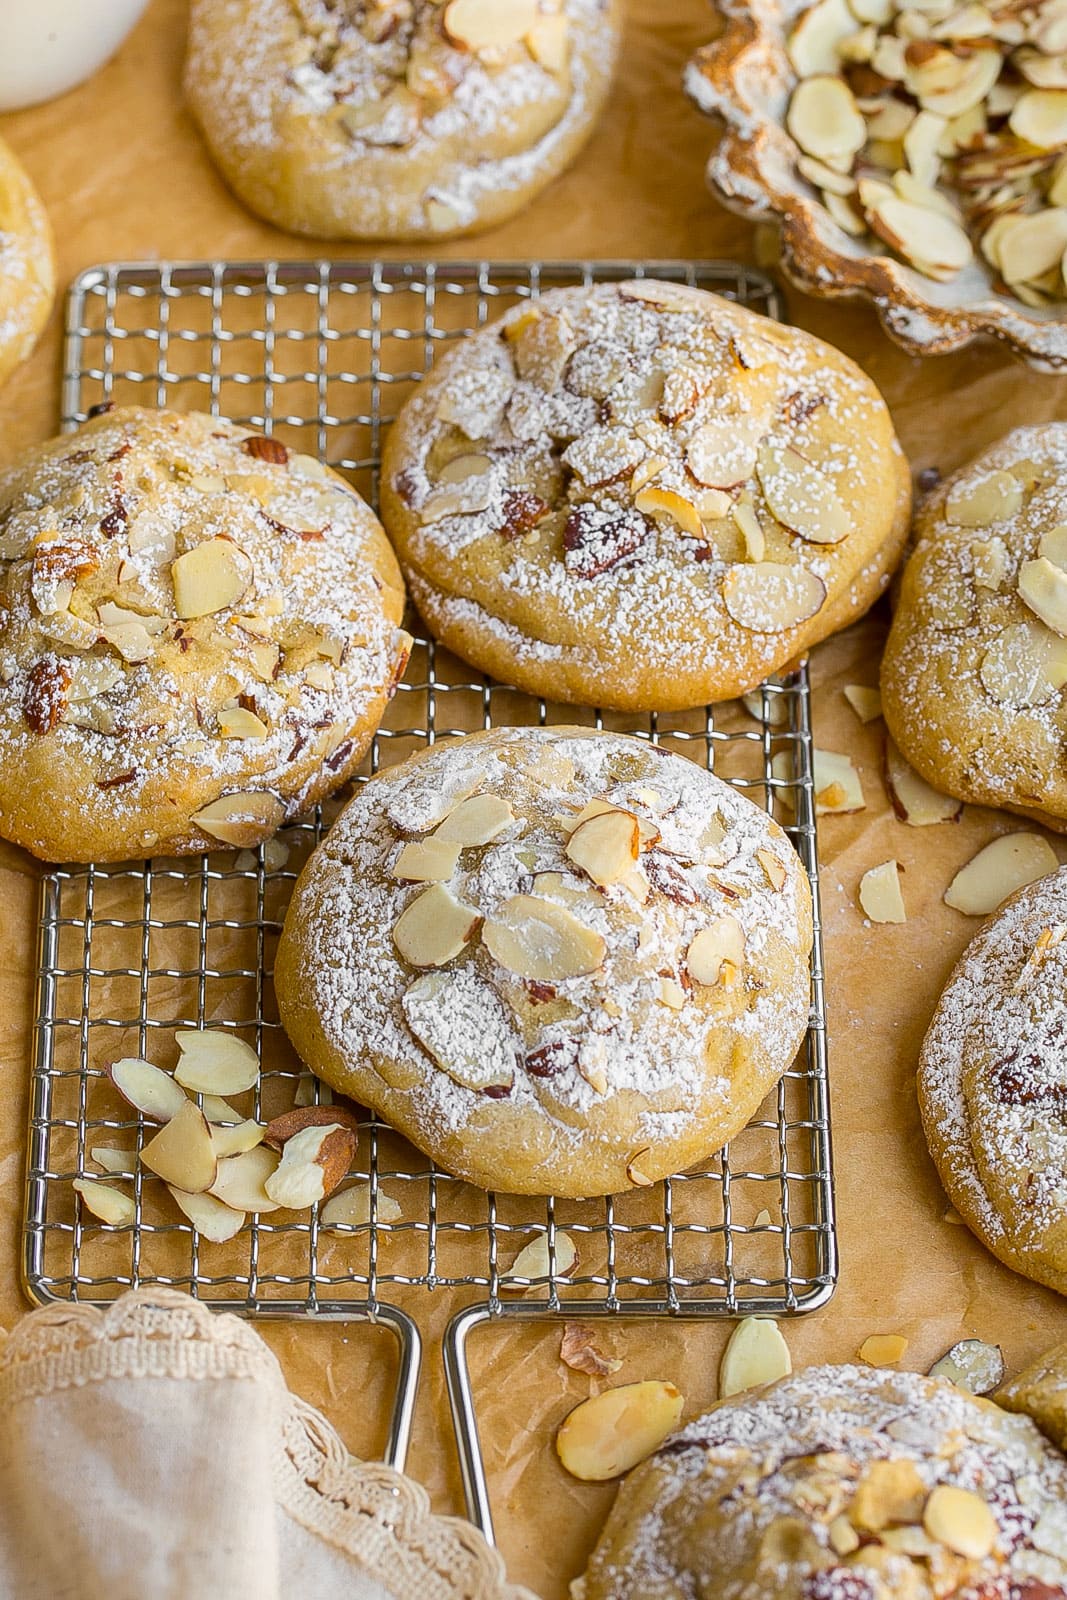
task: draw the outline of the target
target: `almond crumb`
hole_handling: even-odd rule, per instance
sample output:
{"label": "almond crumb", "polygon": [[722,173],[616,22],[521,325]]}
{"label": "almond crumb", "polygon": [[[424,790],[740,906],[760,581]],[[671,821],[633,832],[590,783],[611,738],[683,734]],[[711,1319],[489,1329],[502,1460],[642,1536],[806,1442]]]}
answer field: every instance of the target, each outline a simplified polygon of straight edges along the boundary
{"label": "almond crumb", "polygon": [[573,1370],[595,1377],[608,1376],[619,1370],[623,1364],[621,1359],[605,1357],[593,1342],[593,1331],[584,1324],[568,1322],[564,1327],[560,1350],[560,1360]]}

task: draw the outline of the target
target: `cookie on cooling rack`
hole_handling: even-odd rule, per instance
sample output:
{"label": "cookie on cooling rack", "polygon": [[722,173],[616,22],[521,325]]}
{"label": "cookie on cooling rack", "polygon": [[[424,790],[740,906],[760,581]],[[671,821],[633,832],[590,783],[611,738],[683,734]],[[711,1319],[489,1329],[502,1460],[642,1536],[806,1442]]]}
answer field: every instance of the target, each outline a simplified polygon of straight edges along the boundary
{"label": "cookie on cooling rack", "polygon": [[348,0],[193,0],[185,81],[187,96],[223,175],[249,208],[285,229],[321,237],[412,239],[448,237],[490,225],[515,214],[568,166],[590,133],[607,93],[620,35],[618,0]]}
{"label": "cookie on cooling rack", "polygon": [[963,800],[1020,812],[1061,830],[1067,829],[1067,771],[1062,754],[1067,736],[1067,462],[1067,423],[1053,422],[1015,430],[940,485],[921,508],[882,667],[882,694],[886,722],[906,759],[934,786]]}
{"label": "cookie on cooling rack", "polygon": [[1067,1071],[1064,1066],[1067,1014],[1067,868],[1020,890],[986,923],[961,958],[944,991],[922,1049],[917,1081],[926,1138],[950,1200],[974,1232],[1000,1259],[1020,1273],[1067,1294],[1067,1207],[1063,1182],[1067,1164]]}
{"label": "cookie on cooling rack", "polygon": [[46,212],[25,170],[9,146],[0,139],[0,383],[30,354],[47,320],[53,302],[55,286],[55,265],[52,235]]}
{"label": "cookie on cooling rack", "polygon": [[815,339],[699,290],[649,280],[551,291],[470,337],[441,360],[402,410],[388,437],[382,481],[382,511],[416,602],[431,630],[458,655],[505,682],[551,699],[629,709],[682,709],[739,695],[863,612],[882,591],[904,543],[910,503],[909,474],[887,410],[874,386],[846,357]]}
{"label": "cookie on cooling rack", "polygon": [[254,844],[340,785],[357,767],[406,660],[409,638],[399,629],[404,593],[395,561],[376,517],[348,484],[310,457],[292,453],[279,441],[211,417],[130,408],[112,411],[34,450],[0,474],[0,834],[49,860],[111,860]]}
{"label": "cookie on cooling rack", "polygon": [[1056,1600],[1067,1591],[1067,1558],[1063,1506],[1067,1490],[1067,1461],[1027,1417],[1014,1416],[942,1379],[848,1365],[815,1367],[727,1401],[674,1436],[625,1480],[584,1576],[572,1587],[575,1600],[663,1600],[697,1593],[704,1600],[867,1600]]}
{"label": "cookie on cooling rack", "polygon": [[646,1185],[714,1153],[742,1127],[794,1057],[807,1024],[813,911],[805,871],[782,830],[750,801],[693,762],[625,736],[559,727],[495,730],[437,744],[361,787],[305,868],[288,911],[274,978],[283,1024],[304,1061],[330,1085],[376,1110],[446,1169],[481,1186],[519,1193],[592,1196]]}

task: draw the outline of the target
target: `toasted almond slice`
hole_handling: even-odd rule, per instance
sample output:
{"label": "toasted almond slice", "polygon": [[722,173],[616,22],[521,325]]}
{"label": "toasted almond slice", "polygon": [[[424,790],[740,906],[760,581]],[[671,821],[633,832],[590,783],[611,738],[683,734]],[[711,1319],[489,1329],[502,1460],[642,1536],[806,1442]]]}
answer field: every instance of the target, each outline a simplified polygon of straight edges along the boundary
{"label": "toasted almond slice", "polygon": [[200,832],[226,845],[239,849],[256,845],[275,832],[285,819],[284,805],[276,796],[268,792],[252,792],[226,795],[204,807],[189,819]]}
{"label": "toasted almond slice", "polygon": [[[324,1204],[319,1213],[319,1226],[327,1228],[352,1228],[367,1225],[372,1217],[372,1199],[370,1183],[365,1181],[334,1193]],[[401,1205],[392,1197],[380,1189],[376,1191],[373,1213],[377,1224],[389,1224],[399,1221],[402,1215]]]}
{"label": "toasted almond slice", "polygon": [[172,1076],[144,1060],[137,1058],[123,1058],[111,1064],[109,1071],[114,1086],[128,1103],[149,1119],[163,1123],[167,1122],[188,1103],[188,1098]]}
{"label": "toasted almond slice", "polygon": [[628,811],[612,809],[590,818],[574,828],[564,852],[596,885],[605,886],[618,882],[628,875],[638,857],[640,845],[640,829],[638,819]]}
{"label": "toasted almond slice", "polygon": [[841,77],[819,74],[808,78],[798,84],[790,100],[786,123],[789,132],[803,152],[817,159],[850,157],[862,148],[866,140],[866,126],[848,86]]}
{"label": "toasted almond slice", "polygon": [[244,1211],[235,1210],[207,1192],[188,1193],[169,1183],[168,1189],[179,1208],[202,1237],[213,1243],[224,1243],[237,1235],[246,1220]]}
{"label": "toasted almond slice", "polygon": [[672,490],[657,487],[653,485],[640,491],[634,498],[634,508],[645,515],[658,519],[665,519],[674,523],[693,538],[702,538],[704,532],[702,519],[695,503]]}
{"label": "toasted almond slice", "polygon": [[124,1227],[132,1225],[136,1218],[136,1207],[132,1196],[109,1185],[93,1179],[75,1178],[71,1187],[80,1197],[84,1206],[95,1216],[110,1226]]}
{"label": "toasted almond slice", "polygon": [[262,1142],[266,1131],[265,1127],[254,1119],[248,1119],[232,1125],[211,1125],[209,1131],[216,1156],[219,1160],[232,1156],[244,1153],[254,1148]]}
{"label": "toasted almond slice", "polygon": [[404,960],[417,967],[439,967],[453,959],[467,944],[479,925],[480,917],[476,911],[458,901],[444,885],[433,882],[408,902],[393,928],[393,940],[398,952]]}
{"label": "toasted almond slice", "polygon": [[651,454],[635,468],[631,477],[629,487],[631,495],[635,495],[647,485],[660,475],[670,464],[666,456]]}
{"label": "toasted almond slice", "polygon": [[621,1359],[605,1357],[595,1344],[592,1328],[579,1323],[567,1322],[564,1327],[560,1350],[560,1360],[571,1369],[593,1377],[606,1377],[618,1371],[623,1364]]}
{"label": "toasted almond slice", "polygon": [[822,580],[804,566],[766,561],[730,566],[722,581],[722,598],[728,614],[740,626],[754,632],[784,633],[810,619],[821,609],[826,597],[826,588]]}
{"label": "toasted almond slice", "polygon": [[138,1156],[135,1149],[96,1145],[90,1148],[90,1157],[103,1171],[111,1175],[121,1175],[132,1176],[136,1171]]}
{"label": "toasted almond slice", "polygon": [[866,234],[867,230],[865,221],[855,208],[851,200],[842,197],[830,191],[824,191],[822,195],[823,204],[834,222],[849,236],[858,238]]}
{"label": "toasted almond slice", "polygon": [[685,286],[665,280],[643,278],[627,280],[618,285],[619,298],[642,301],[654,305],[664,310],[685,312],[693,309],[693,291]]}
{"label": "toasted almond slice", "polygon": [[797,161],[797,170],[816,187],[825,193],[829,192],[840,198],[844,198],[855,192],[856,181],[850,174],[841,174],[826,164],[806,155],[801,155]]}
{"label": "toasted almond slice", "polygon": [[[995,536],[988,539],[974,542],[971,547],[975,583],[977,587],[997,590],[1007,575],[1010,563],[1007,548],[1003,540]],[[1039,551],[1041,555],[1047,552]]]}
{"label": "toasted almond slice", "polygon": [[753,507],[749,502],[741,501],[732,507],[733,519],[745,542],[745,552],[747,560],[753,563],[763,562],[766,548],[765,534]]}
{"label": "toasted almond slice", "polygon": [[326,1198],[342,1182],[355,1158],[357,1145],[356,1135],[350,1127],[336,1122],[322,1126],[311,1125],[287,1139],[283,1145],[280,1164],[264,1181],[264,1191],[278,1206],[288,1209],[304,1209]]}
{"label": "toasted almond slice", "polygon": [[[549,1280],[551,1270],[547,1231],[538,1234],[520,1249],[509,1269],[500,1275],[499,1287],[502,1294],[523,1294],[538,1286],[538,1280]],[[572,1277],[579,1263],[578,1252],[569,1234],[557,1228],[554,1235],[555,1278]]]}
{"label": "toasted almond slice", "polygon": [[509,803],[499,796],[489,793],[481,793],[462,800],[437,827],[433,837],[439,840],[456,841],[463,847],[487,845],[501,835],[514,820],[514,813]]}
{"label": "toasted almond slice", "polygon": [[520,376],[524,380],[535,384],[547,393],[552,393],[560,387],[567,364],[578,346],[574,331],[564,315],[541,313],[535,320],[525,323],[513,340],[515,363]]}
{"label": "toasted almond slice", "polygon": [[267,1194],[264,1187],[265,1181],[273,1175],[280,1162],[279,1154],[265,1144],[261,1144],[246,1152],[219,1161],[215,1180],[209,1189],[213,1195],[234,1209],[254,1213],[268,1213],[278,1209],[278,1203]]}
{"label": "toasted almond slice", "polygon": [[789,36],[787,47],[789,58],[799,79],[803,79],[822,74],[836,74],[839,70],[838,48],[841,42],[858,31],[860,26],[845,0],[818,0],[801,12]]}
{"label": "toasted almond slice", "polygon": [[996,49],[978,50],[968,57],[955,56],[952,52],[945,52],[951,59],[952,65],[946,77],[937,85],[913,77],[905,68],[905,79],[918,97],[923,108],[947,118],[954,118],[962,115],[981,103],[996,83],[1002,64],[1002,57]]}
{"label": "toasted almond slice", "polygon": [[221,709],[218,714],[218,724],[221,737],[229,739],[261,739],[268,736],[269,729],[259,716],[245,708],[238,706]]}
{"label": "toasted almond slice", "polygon": [[872,1335],[865,1340],[857,1353],[860,1360],[871,1367],[883,1367],[895,1364],[904,1355],[909,1341],[901,1335]]}
{"label": "toasted almond slice", "polygon": [[858,892],[860,904],[867,918],[875,924],[904,923],[907,919],[900,886],[898,865],[895,860],[888,860],[868,870],[861,878]]}
{"label": "toasted almond slice", "polygon": [[829,479],[791,446],[776,444],[766,439],[759,448],[757,466],[759,480],[770,509],[779,522],[805,539],[817,543],[837,544],[851,532],[851,519]]}
{"label": "toasted almond slice", "polygon": [[979,674],[983,685],[992,698],[1002,704],[1024,707],[1044,704],[1058,694],[1067,679],[1067,642],[1036,621],[1027,620],[1004,628],[993,640],[980,663]]}
{"label": "toasted almond slice", "polygon": [[882,716],[883,712],[881,694],[878,688],[859,685],[846,685],[843,690],[845,698],[861,722],[867,724]]}
{"label": "toasted almond slice", "polygon": [[390,871],[392,878],[413,882],[449,882],[454,874],[462,848],[460,841],[431,836],[430,838],[410,841],[403,846]]}
{"label": "toasted almond slice", "polygon": [[100,636],[116,649],[125,661],[135,663],[147,660],[153,652],[152,637],[141,622],[131,622],[100,629]]}
{"label": "toasted almond slice", "polygon": [[910,172],[921,185],[930,188],[937,182],[940,172],[939,146],[947,124],[947,119],[929,111],[921,111],[910,123],[903,135],[903,148]]}
{"label": "toasted almond slice", "polygon": [[848,1511],[848,1517],[853,1526],[863,1532],[880,1534],[893,1524],[913,1524],[920,1519],[926,1494],[925,1486],[916,1466],[910,1459],[879,1459],[869,1462],[856,1484],[853,1499]]}
{"label": "toasted almond slice", "polygon": [[311,1127],[322,1127],[340,1125],[348,1128],[357,1139],[361,1128],[358,1115],[341,1105],[325,1101],[319,1104],[295,1105],[291,1110],[271,1119],[264,1132],[264,1142],[274,1149],[281,1150],[289,1139]]}
{"label": "toasted almond slice", "polygon": [[1051,270],[1058,270],[1067,246],[1067,208],[1053,208],[1028,215],[1011,217],[999,233],[996,246],[997,264],[1005,280],[1011,285],[1035,281]]}
{"label": "toasted almond slice", "polygon": [[844,1513],[840,1513],[830,1523],[827,1530],[831,1546],[837,1555],[846,1557],[858,1549],[861,1541],[859,1536]]}
{"label": "toasted almond slice", "polygon": [[626,1176],[629,1183],[633,1186],[639,1188],[649,1188],[654,1186],[656,1180],[646,1170],[645,1160],[651,1153],[650,1147],[645,1146],[631,1153],[626,1165]]}
{"label": "toasted almond slice", "polygon": [[695,983],[705,986],[714,986],[723,981],[725,967],[740,969],[744,964],[745,935],[741,924],[732,916],[724,915],[699,931],[688,946],[686,964],[689,975]]}
{"label": "toasted almond slice", "polygon": [[554,15],[541,16],[525,36],[525,42],[532,56],[549,71],[558,74],[564,72],[568,61],[569,21],[566,15],[559,13]]}
{"label": "toasted almond slice", "polygon": [[493,485],[490,477],[475,477],[471,476],[437,490],[426,498],[418,510],[420,522],[425,523],[435,522],[450,516],[472,516],[487,510],[492,501]]}
{"label": "toasted almond slice", "polygon": [[1047,626],[1062,637],[1067,636],[1067,573],[1043,556],[1024,563],[1019,573],[1018,590],[1020,598]]}
{"label": "toasted almond slice", "polygon": [[763,869],[771,888],[776,892],[780,891],[784,885],[788,876],[786,868],[778,857],[768,850],[758,849],[755,853],[755,857]]}
{"label": "toasted almond slice", "polygon": [[199,1108],[189,1100],[184,1104],[141,1150],[141,1163],[166,1182],[190,1193],[197,1193],[209,1189],[216,1179],[218,1163],[207,1122]]}
{"label": "toasted almond slice", "polygon": [[975,1561],[983,1560],[990,1554],[998,1538],[999,1529],[997,1521],[990,1507],[977,1493],[951,1484],[938,1484],[930,1494],[923,1511],[923,1526],[932,1538],[964,1558]]}
{"label": "toasted almond slice", "polygon": [[659,1447],[680,1421],[685,1398],[673,1384],[652,1380],[606,1390],[579,1405],[568,1415],[557,1434],[556,1449],[563,1467],[581,1481],[606,1481],[630,1470]]}
{"label": "toasted almond slice", "polygon": [[684,1009],[688,998],[685,989],[673,978],[661,978],[659,982],[658,997],[661,1003],[676,1011]]}
{"label": "toasted almond slice", "polygon": [[456,484],[471,478],[484,476],[491,468],[492,462],[490,457],[482,453],[467,453],[453,458],[444,465],[436,476],[439,483]]}
{"label": "toasted almond slice", "polygon": [[1021,831],[997,837],[957,872],[943,898],[946,904],[968,915],[985,916],[996,910],[1001,903],[1017,890],[1057,870],[1060,862],[1051,846],[1042,835]]}
{"label": "toasted almond slice", "polygon": [[260,1078],[260,1059],[252,1046],[228,1030],[177,1030],[175,1040],[181,1053],[174,1075],[176,1081],[186,1089],[194,1092],[224,1095],[240,1093],[253,1087]]}
{"label": "toasted almond slice", "polygon": [[1006,471],[993,471],[976,480],[967,479],[954,485],[947,495],[944,508],[946,520],[958,526],[971,527],[983,527],[1012,519],[1021,508],[1024,494],[1023,487],[1013,475]]}
{"label": "toasted almond slice", "polygon": [[725,414],[705,421],[690,433],[685,442],[686,465],[697,480],[708,487],[726,489],[749,480],[755,471],[758,448],[766,430],[764,417],[756,407],[745,412]]}
{"label": "toasted almond slice", "polygon": [[870,210],[868,219],[876,232],[896,250],[914,264],[919,264],[935,273],[954,274],[971,262],[973,251],[968,236],[956,221],[933,210],[901,198],[895,192],[891,198],[882,200]]}
{"label": "toasted almond slice", "polygon": [[1009,127],[1018,138],[1041,149],[1050,149],[1067,144],[1067,89],[1027,89],[1017,101],[1009,117]]}
{"label": "toasted almond slice", "polygon": [[1067,570],[1067,524],[1058,524],[1044,533],[1039,542],[1037,554],[1063,570]]}
{"label": "toasted almond slice", "polygon": [[899,169],[894,173],[893,180],[894,189],[900,198],[944,216],[960,225],[962,219],[958,207],[941,191],[921,182],[907,169]]}
{"label": "toasted almond slice", "polygon": [[849,813],[864,809],[865,803],[860,777],[850,758],[842,754],[816,749],[813,754],[813,782],[816,800],[816,815]]}
{"label": "toasted almond slice", "polygon": [[752,1388],[774,1382],[792,1373],[791,1353],[775,1320],[751,1315],[741,1320],[734,1329],[723,1353],[719,1373],[719,1398],[724,1399]]}
{"label": "toasted almond slice", "polygon": [[444,12],[444,28],[454,42],[475,52],[503,48],[516,43],[536,27],[539,21],[538,0],[449,0]]}
{"label": "toasted almond slice", "polygon": [[564,908],[551,901],[521,894],[512,897],[502,905],[496,917],[486,922],[483,929],[483,941],[492,956],[504,967],[522,977],[543,982],[560,981],[594,972],[603,964],[607,946],[603,937]]}
{"label": "toasted almond slice", "polygon": [[189,619],[212,614],[236,604],[246,592],[252,580],[253,571],[250,559],[231,539],[211,538],[197,545],[174,560],[171,566],[176,611],[179,618]]}
{"label": "toasted almond slice", "polygon": [[929,1376],[946,1378],[969,1393],[981,1396],[992,1393],[1003,1383],[1007,1371],[1001,1347],[978,1339],[967,1339],[956,1343],[930,1369]]}
{"label": "toasted almond slice", "polygon": [[962,802],[952,797],[939,793],[920,776],[903,758],[892,739],[887,737],[885,747],[885,773],[887,790],[895,813],[903,821],[912,826],[926,826],[957,819],[962,811]]}

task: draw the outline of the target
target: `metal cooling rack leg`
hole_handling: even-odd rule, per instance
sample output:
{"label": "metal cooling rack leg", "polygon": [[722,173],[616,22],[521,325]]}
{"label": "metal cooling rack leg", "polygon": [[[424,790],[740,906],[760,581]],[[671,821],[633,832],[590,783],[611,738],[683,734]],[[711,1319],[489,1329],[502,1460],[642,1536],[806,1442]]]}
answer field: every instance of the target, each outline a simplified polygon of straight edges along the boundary
{"label": "metal cooling rack leg", "polygon": [[422,1359],[422,1342],[416,1323],[408,1314],[392,1306],[379,1304],[373,1320],[389,1327],[398,1341],[399,1357],[395,1396],[385,1454],[385,1463],[401,1472],[404,1468],[409,1448]]}
{"label": "metal cooling rack leg", "polygon": [[495,1544],[493,1521],[466,1351],[467,1338],[472,1329],[490,1319],[490,1311],[486,1305],[476,1305],[454,1315],[448,1323],[441,1346],[468,1519],[478,1527],[490,1544]]}

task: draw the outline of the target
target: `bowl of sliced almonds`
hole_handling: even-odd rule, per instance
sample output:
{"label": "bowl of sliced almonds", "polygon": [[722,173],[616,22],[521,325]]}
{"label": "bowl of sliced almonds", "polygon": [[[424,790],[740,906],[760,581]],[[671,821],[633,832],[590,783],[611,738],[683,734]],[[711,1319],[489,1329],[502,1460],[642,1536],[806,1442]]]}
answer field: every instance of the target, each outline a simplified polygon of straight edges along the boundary
{"label": "bowl of sliced almonds", "polygon": [[707,167],[710,185],[725,204],[754,219],[778,222],[782,268],[799,287],[821,296],[865,296],[872,300],[887,331],[913,354],[945,353],[980,335],[998,337],[1038,369],[1067,368],[1067,0],[723,0],[724,32],[690,61],[685,84],[695,103],[725,126]]}

